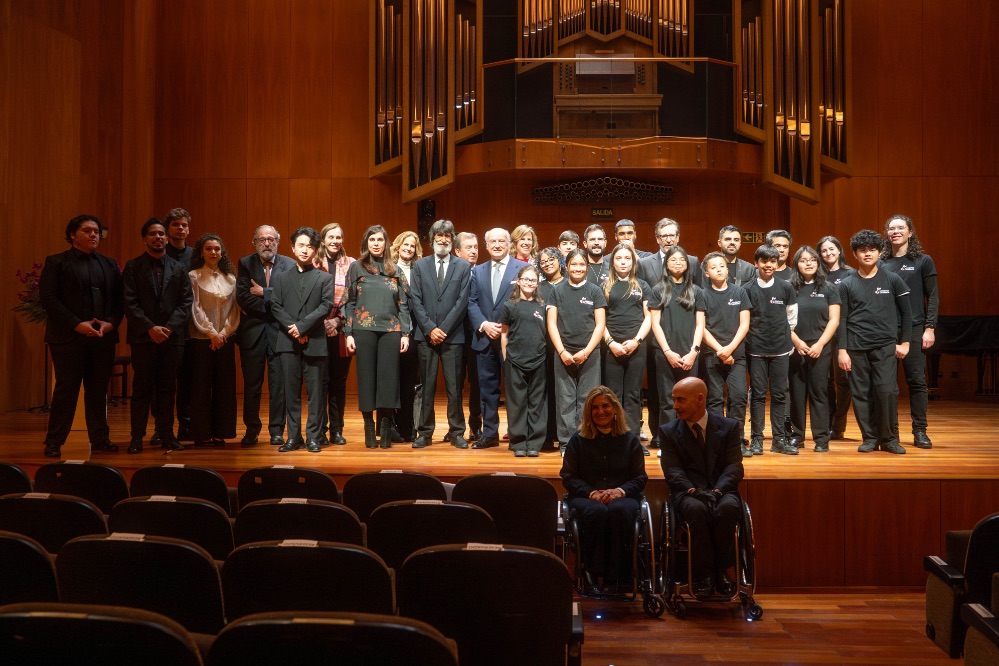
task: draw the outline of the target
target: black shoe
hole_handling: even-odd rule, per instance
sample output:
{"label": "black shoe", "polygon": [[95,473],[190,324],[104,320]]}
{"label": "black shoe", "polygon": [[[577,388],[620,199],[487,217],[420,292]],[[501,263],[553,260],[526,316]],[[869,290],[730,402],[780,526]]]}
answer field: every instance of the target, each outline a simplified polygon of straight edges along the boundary
{"label": "black shoe", "polygon": [[514,450],[514,456],[517,457],[526,457],[527,455],[527,451],[523,449],[516,449],[518,450]]}
{"label": "black shoe", "polygon": [[798,455],[798,449],[786,439],[782,438],[773,438],[770,450],[772,452],[788,455]]}
{"label": "black shoe", "polygon": [[641,445],[643,451],[643,455],[647,457],[651,455],[649,450],[645,445]]}
{"label": "black shoe", "polygon": [[393,442],[402,442],[403,440],[396,429],[395,425],[391,417],[387,417],[382,419],[379,444],[381,448],[386,449],[391,448]]}
{"label": "black shoe", "polygon": [[[401,443],[407,440],[403,436],[394,424],[392,424],[391,429],[391,434],[390,438],[392,443]],[[382,448],[389,448],[383,445]]]}
{"label": "black shoe", "polygon": [[289,440],[278,449],[278,452],[289,452],[298,450],[304,447],[305,443],[300,440]]}
{"label": "black shoe", "polygon": [[154,432],[150,440],[150,446],[160,446],[164,438],[160,433]]}
{"label": "black shoe", "polygon": [[193,441],[193,436],[191,435],[189,427],[181,425],[178,429],[177,436],[177,441]]}
{"label": "black shoe", "polygon": [[318,440],[310,439],[306,445],[306,451],[313,453],[317,453],[321,452],[321,446]]}
{"label": "black shoe", "polygon": [[751,458],[754,454],[747,439],[743,439],[741,443],[741,452],[743,458]]}
{"label": "black shoe", "polygon": [[225,448],[226,444],[225,440],[220,438],[211,438],[209,445],[214,448]]}
{"label": "black shoe", "polygon": [[109,440],[105,440],[97,443],[91,442],[90,448],[92,453],[97,452],[117,452],[120,448]]}
{"label": "black shoe", "polygon": [[800,436],[794,435],[789,438],[788,442],[797,449],[802,449],[804,442],[804,438]]}
{"label": "black shoe", "polygon": [[431,439],[420,434],[412,443],[412,448],[426,448],[432,444]]}
{"label": "black shoe", "polygon": [[845,439],[845,432],[841,431],[832,431],[830,439],[836,441]]}
{"label": "black shoe", "polygon": [[365,423],[364,427],[365,447],[371,449],[378,448],[378,444],[375,424],[373,423]]}
{"label": "black shoe", "polygon": [[483,449],[497,447],[499,446],[499,442],[498,438],[494,437],[482,437],[472,444],[470,448],[477,449]]}
{"label": "black shoe", "polygon": [[481,428],[476,429],[472,427],[471,431],[470,436],[466,441],[472,442],[482,437],[482,432]]}
{"label": "black shoe", "polygon": [[762,438],[758,439],[754,438],[750,445],[750,449],[753,455],[764,455],[763,446],[763,442]]}
{"label": "black shoe", "polygon": [[270,445],[277,446],[282,446],[285,442],[284,438],[280,435],[274,435],[270,437]]}
{"label": "black shoe", "polygon": [[914,441],[913,445],[917,448],[924,449],[932,449],[932,443],[925,431],[919,431],[914,433]]}
{"label": "black shoe", "polygon": [[538,457],[540,456],[540,452],[532,449],[527,451],[527,457]]}
{"label": "black shoe", "polygon": [[329,446],[330,442],[328,438],[327,438],[325,434],[321,434],[319,438],[315,440],[319,445],[321,447]]}
{"label": "black shoe", "polygon": [[132,454],[137,454],[142,452],[143,448],[143,443],[142,438],[137,437],[133,437],[130,441],[127,451],[127,453]]}
{"label": "black shoe", "polygon": [[451,445],[456,448],[461,449],[468,449],[469,445],[467,441],[459,434],[454,434],[451,439]]}
{"label": "black shoe", "polygon": [[877,451],[880,443],[876,440],[865,440],[858,448],[858,452],[864,453]]}
{"label": "black shoe", "polygon": [[443,442],[447,443],[451,441],[452,440],[452,436],[450,432],[448,432],[443,438]]}
{"label": "black shoe", "polygon": [[708,576],[703,578],[702,578],[695,581],[692,586],[692,592],[697,597],[710,597],[714,589],[714,582],[713,577]]}
{"label": "black shoe", "polygon": [[256,445],[258,441],[258,435],[250,433],[246,433],[241,440],[240,445],[243,447],[250,447]]}
{"label": "black shoe", "polygon": [[893,439],[878,443],[881,450],[889,453],[901,455],[906,453],[905,449],[899,444],[898,440]]}
{"label": "black shoe", "polygon": [[57,445],[52,444],[48,444],[44,446],[43,456],[48,457],[57,458],[61,456],[61,447]]}
{"label": "black shoe", "polygon": [[347,442],[340,431],[332,431],[331,429],[329,438],[332,444],[338,446],[347,444]]}
{"label": "black shoe", "polygon": [[829,446],[827,442],[819,442],[814,445],[814,452],[829,452]]}
{"label": "black shoe", "polygon": [[160,440],[160,447],[164,449],[173,450],[184,450],[186,447],[178,440],[172,437],[167,437]]}
{"label": "black shoe", "polygon": [[715,587],[716,592],[723,597],[730,598],[735,594],[736,588],[736,583],[730,580],[725,572],[722,572],[717,575]]}

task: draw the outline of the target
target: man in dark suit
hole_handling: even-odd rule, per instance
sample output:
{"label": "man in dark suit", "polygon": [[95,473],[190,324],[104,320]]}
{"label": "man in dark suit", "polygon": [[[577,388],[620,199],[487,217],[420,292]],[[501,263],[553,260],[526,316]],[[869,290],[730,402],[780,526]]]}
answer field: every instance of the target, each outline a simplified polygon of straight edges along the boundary
{"label": "man in dark suit", "polygon": [[[468,386],[468,419],[469,433],[468,442],[481,438],[482,430],[481,398],[478,381],[477,354],[472,348],[473,335],[470,320],[466,310],[463,325],[465,339],[464,350],[464,374],[469,379]],[[455,238],[455,255],[467,261],[472,268],[477,264],[478,252],[478,239],[474,233],[466,232],[459,232]]]}
{"label": "man in dark suit", "polygon": [[477,354],[478,374],[482,408],[483,428],[482,435],[471,447],[478,449],[494,447],[499,445],[499,411],[502,359],[500,340],[502,328],[499,320],[503,304],[509,297],[518,272],[526,263],[509,256],[510,236],[505,229],[495,228],[485,232],[484,239],[490,260],[473,268],[468,309],[473,338],[472,347]]}
{"label": "man in dark suit", "polygon": [[676,383],[672,390],[677,419],[660,427],[659,434],[662,450],[661,465],[679,517],[689,523],[694,579],[691,583],[696,596],[708,596],[715,590],[720,595],[729,597],[734,593],[735,585],[726,572],[736,563],[732,537],[742,509],[737,487],[744,476],[741,448],[741,431],[738,421],[706,412],[706,385],[698,377],[688,377]]}
{"label": "man in dark suit", "polygon": [[[316,268],[313,261],[321,243],[319,232],[309,227],[301,227],[292,232],[291,239],[295,268],[276,276],[271,297],[271,310],[281,329],[276,341],[276,351],[280,355],[284,386],[288,441],[277,450],[284,453],[304,447],[311,452],[321,452],[323,411],[326,407],[325,381],[328,357],[324,320],[332,309],[334,294],[334,277],[328,273]],[[301,424],[301,387],[304,378],[308,399],[308,416],[306,426],[307,442],[303,442]]]}
{"label": "man in dark suit", "polygon": [[465,334],[463,323],[467,312],[471,278],[471,265],[466,261],[450,254],[455,232],[451,220],[438,220],[431,226],[430,233],[434,253],[417,261],[412,270],[410,310],[414,321],[414,336],[417,343],[421,374],[423,378],[420,414],[416,415],[418,434],[412,448],[423,448],[431,444],[435,425],[434,402],[438,369],[442,367],[448,402],[447,409],[449,441],[457,448],[469,448],[464,438],[465,422],[462,401],[464,378],[464,362],[463,357]]}
{"label": "man in dark suit", "polygon": [[141,453],[151,406],[155,424],[154,437],[164,449],[183,449],[174,435],[174,404],[178,375],[183,356],[192,301],[192,288],[186,267],[166,254],[167,234],[165,225],[156,218],[149,218],[142,227],[142,235],[146,248],[144,253],[126,263],[123,273],[125,313],[128,319],[127,338],[130,346],[133,371],[133,394],[130,406],[131,436],[128,453]]}
{"label": "man in dark suit", "polygon": [[96,252],[101,236],[102,227],[97,217],[82,214],[69,221],[64,237],[71,246],[67,251],[46,257],[39,283],[39,298],[46,315],[45,341],[49,346],[56,377],[44,449],[45,457],[59,457],[61,448],[71,430],[82,382],[84,393],[86,422],[92,451],[117,451],[117,446],[110,442],[106,410],[107,387],[112,373],[119,326],[123,315],[121,274],[115,261]]}
{"label": "man in dark suit", "polygon": [[[176,207],[169,210],[164,219],[168,240],[166,247],[166,255],[183,264],[185,271],[189,271],[194,248],[186,242],[191,230],[191,214],[183,208]],[[191,389],[194,378],[194,365],[188,361],[192,358],[192,342],[189,337],[185,344],[184,354],[181,359],[176,395],[177,439],[181,441],[191,440],[190,429],[190,411]],[[155,444],[156,440],[151,440],[151,444]]]}
{"label": "man in dark suit", "polygon": [[241,310],[240,324],[236,334],[236,341],[240,348],[240,359],[244,385],[243,420],[246,430],[241,442],[243,446],[255,446],[262,425],[259,414],[264,372],[266,367],[270,402],[268,426],[271,445],[284,445],[283,434],[286,414],[281,359],[276,350],[276,344],[281,328],[271,311],[272,286],[277,275],[294,268],[295,263],[291,258],[277,254],[280,236],[275,227],[264,225],[256,228],[252,242],[257,251],[240,259],[238,265],[236,288],[237,302]]}

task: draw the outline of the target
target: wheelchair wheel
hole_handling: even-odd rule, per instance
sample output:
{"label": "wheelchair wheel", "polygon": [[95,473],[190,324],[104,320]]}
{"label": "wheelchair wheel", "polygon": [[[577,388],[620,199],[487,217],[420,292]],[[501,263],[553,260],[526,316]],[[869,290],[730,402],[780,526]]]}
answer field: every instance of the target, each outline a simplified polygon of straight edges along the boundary
{"label": "wheelchair wheel", "polygon": [[761,619],[763,615],[763,610],[761,606],[748,598],[745,609],[747,621],[755,621]]}
{"label": "wheelchair wheel", "polygon": [[686,604],[682,596],[676,595],[673,600],[673,606],[672,611],[677,618],[682,620],[686,618],[687,612]]}
{"label": "wheelchair wheel", "polygon": [[662,616],[666,609],[666,603],[662,596],[658,594],[649,594],[644,597],[643,602],[643,610],[650,618],[658,618]]}

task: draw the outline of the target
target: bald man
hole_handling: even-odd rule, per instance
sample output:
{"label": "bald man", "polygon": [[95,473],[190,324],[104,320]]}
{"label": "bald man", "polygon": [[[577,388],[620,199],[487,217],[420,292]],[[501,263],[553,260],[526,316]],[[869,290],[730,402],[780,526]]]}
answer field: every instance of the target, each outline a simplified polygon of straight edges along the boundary
{"label": "bald man", "polygon": [[727,572],[735,563],[733,532],[741,514],[738,486],[744,475],[741,448],[741,430],[738,421],[706,412],[707,387],[701,379],[689,376],[676,383],[672,392],[677,419],[660,427],[661,467],[671,490],[674,506],[680,517],[689,524],[694,578],[691,584],[696,597],[707,597],[713,594],[729,598],[735,593],[737,587]]}

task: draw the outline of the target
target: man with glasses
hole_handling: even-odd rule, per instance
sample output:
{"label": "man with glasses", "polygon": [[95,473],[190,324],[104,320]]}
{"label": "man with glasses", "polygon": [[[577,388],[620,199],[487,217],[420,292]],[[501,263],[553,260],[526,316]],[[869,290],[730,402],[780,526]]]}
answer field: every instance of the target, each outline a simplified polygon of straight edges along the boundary
{"label": "man with glasses", "polygon": [[262,425],[259,413],[264,371],[266,366],[270,401],[268,426],[271,444],[278,446],[284,444],[283,434],[286,418],[283,377],[280,358],[276,350],[276,342],[282,328],[271,312],[271,295],[275,276],[293,268],[295,263],[292,259],[277,253],[280,235],[274,227],[265,224],[255,230],[252,242],[256,252],[239,259],[236,287],[237,301],[241,309],[240,324],[236,334],[236,341],[240,348],[240,359],[244,385],[243,420],[246,429],[241,446],[255,446]]}

